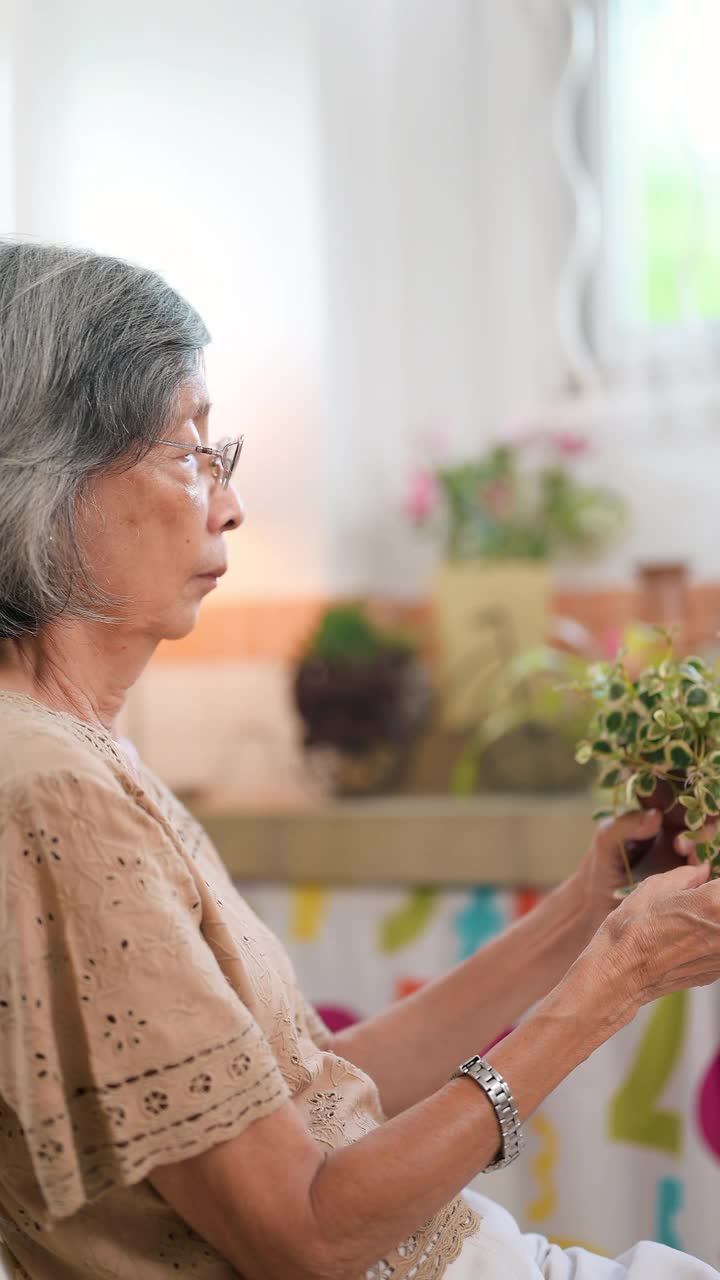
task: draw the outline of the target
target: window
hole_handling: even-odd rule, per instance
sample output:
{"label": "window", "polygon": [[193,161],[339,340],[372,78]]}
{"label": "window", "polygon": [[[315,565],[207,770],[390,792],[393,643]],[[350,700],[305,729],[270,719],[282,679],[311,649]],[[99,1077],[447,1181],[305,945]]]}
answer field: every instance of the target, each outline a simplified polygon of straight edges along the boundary
{"label": "window", "polygon": [[602,179],[605,239],[601,284],[601,345],[612,362],[647,356],[687,361],[697,370],[699,355],[704,352],[706,374],[716,364],[720,331],[720,75],[717,70],[720,45],[720,0],[606,0],[601,6],[601,60],[604,64]]}

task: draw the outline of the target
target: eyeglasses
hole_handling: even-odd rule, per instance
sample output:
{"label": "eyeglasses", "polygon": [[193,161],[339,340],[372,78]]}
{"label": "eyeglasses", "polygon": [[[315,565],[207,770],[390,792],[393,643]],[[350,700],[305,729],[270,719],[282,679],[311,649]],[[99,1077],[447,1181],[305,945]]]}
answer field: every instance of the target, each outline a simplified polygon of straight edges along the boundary
{"label": "eyeglasses", "polygon": [[210,466],[213,477],[221,482],[221,486],[224,490],[228,485],[237,465],[244,443],[244,435],[235,440],[227,441],[220,441],[216,447],[211,447],[199,445],[190,446],[185,442],[178,442],[161,439],[155,442],[184,450],[184,454],[197,453],[210,456],[212,460]]}

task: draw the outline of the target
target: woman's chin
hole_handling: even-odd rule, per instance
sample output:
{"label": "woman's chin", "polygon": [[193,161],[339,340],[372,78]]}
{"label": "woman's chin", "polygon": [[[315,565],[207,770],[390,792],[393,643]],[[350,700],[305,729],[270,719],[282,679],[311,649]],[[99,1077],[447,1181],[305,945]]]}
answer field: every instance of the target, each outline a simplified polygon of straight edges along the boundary
{"label": "woman's chin", "polygon": [[163,620],[162,631],[162,640],[179,640],[191,633],[197,622],[202,601],[216,585],[216,579],[204,579],[196,577],[189,581],[184,590],[176,598],[171,609],[169,609]]}
{"label": "woman's chin", "polygon": [[182,639],[191,633],[197,624],[201,601],[194,601],[186,601],[176,609],[170,617],[166,618],[163,628],[162,639],[169,641]]}

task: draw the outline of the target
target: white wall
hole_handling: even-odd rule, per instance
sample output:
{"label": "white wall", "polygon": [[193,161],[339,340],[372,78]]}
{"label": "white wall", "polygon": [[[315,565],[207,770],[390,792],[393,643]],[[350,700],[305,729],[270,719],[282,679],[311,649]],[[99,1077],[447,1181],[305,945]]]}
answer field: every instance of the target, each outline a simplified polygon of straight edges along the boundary
{"label": "white wall", "polygon": [[316,462],[322,450],[317,402],[324,291],[312,103],[302,10],[290,0],[212,0],[200,5],[191,0],[31,0],[18,6],[16,57],[17,172],[13,231],[83,244],[141,261],[161,271],[197,305],[215,337],[208,358],[217,434],[233,429],[247,432],[243,484],[251,514],[228,588],[241,594],[310,593],[327,589],[327,504]]}
{"label": "white wall", "polygon": [[[426,586],[428,558],[396,516],[406,473],[417,455],[415,436],[428,418],[440,417],[469,445],[489,435],[505,416],[533,404],[539,387],[554,381],[552,341],[545,323],[557,202],[542,104],[545,57],[533,51],[534,27],[507,7],[467,0],[417,0],[387,4],[385,0],[205,0],[5,0],[15,13],[15,209],[8,230],[81,243],[141,260],[161,270],[199,306],[215,336],[209,363],[219,428],[241,425],[249,433],[243,478],[250,514],[225,593],[276,595],[383,587],[412,594]],[[504,73],[510,57],[518,65],[520,92]]]}
{"label": "white wall", "polygon": [[[36,236],[69,240],[137,259],[162,271],[200,307],[214,334],[209,366],[218,432],[240,428],[248,434],[241,481],[250,514],[245,530],[233,543],[231,576],[206,608],[236,596],[286,596],[383,589],[413,597],[426,589],[435,551],[406,528],[399,511],[406,475],[422,455],[423,434],[440,424],[458,451],[479,445],[509,421],[559,402],[566,374],[553,319],[554,294],[571,224],[572,208],[551,144],[552,97],[568,41],[564,6],[507,0],[198,0],[0,0],[0,14],[16,23],[0,51],[0,228]],[[561,569],[573,581],[616,581],[630,574],[635,558],[686,553],[705,576],[716,572],[715,546],[720,536],[714,489],[714,442],[698,487],[698,464],[685,461],[683,435],[653,446],[632,443],[636,424],[630,409],[599,462],[639,509],[628,543],[590,570]],[[680,496],[668,521],[665,494],[674,486]],[[12,64],[14,95],[8,107],[8,73]],[[696,532],[698,512],[709,533]],[[608,437],[601,414],[597,436]]]}

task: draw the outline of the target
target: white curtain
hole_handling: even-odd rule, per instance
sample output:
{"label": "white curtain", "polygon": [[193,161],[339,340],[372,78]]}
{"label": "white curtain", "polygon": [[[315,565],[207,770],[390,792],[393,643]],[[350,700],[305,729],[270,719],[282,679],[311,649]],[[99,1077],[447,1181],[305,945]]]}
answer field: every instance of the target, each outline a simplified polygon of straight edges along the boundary
{"label": "white curtain", "polygon": [[570,229],[572,202],[552,141],[552,96],[566,56],[568,25],[564,4],[539,16],[525,0],[363,0],[319,0],[311,6],[328,256],[327,439],[337,496],[335,553],[339,564],[352,567],[356,585],[415,595],[427,586],[428,561],[399,515],[401,495],[411,465],[423,461],[426,439],[457,454],[476,449],[512,421],[535,412],[566,384],[567,369],[555,322],[555,299]]}

